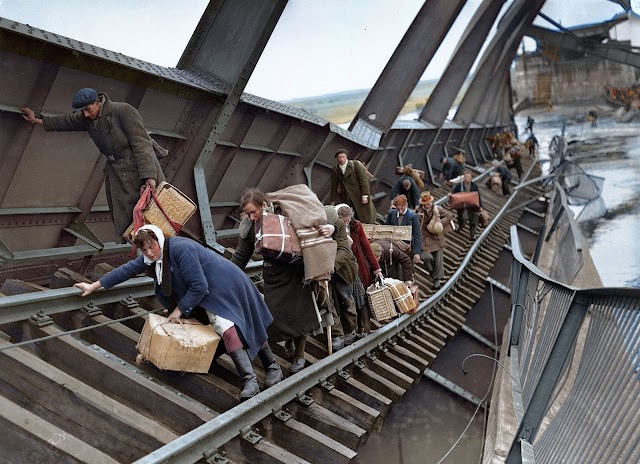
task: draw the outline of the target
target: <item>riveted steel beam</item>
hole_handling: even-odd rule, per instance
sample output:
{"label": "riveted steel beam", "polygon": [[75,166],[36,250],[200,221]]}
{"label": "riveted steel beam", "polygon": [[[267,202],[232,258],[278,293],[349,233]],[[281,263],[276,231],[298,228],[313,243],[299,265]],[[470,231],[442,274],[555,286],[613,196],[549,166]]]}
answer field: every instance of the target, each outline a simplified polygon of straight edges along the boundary
{"label": "riveted steel beam", "polygon": [[420,120],[439,126],[444,122],[447,115],[486,39],[504,3],[504,0],[484,0],[474,15],[456,49],[446,69],[428,99],[419,117]]}
{"label": "riveted steel beam", "polygon": [[223,247],[217,243],[210,206],[210,199],[207,188],[205,168],[242,95],[244,89],[270,36],[286,5],[287,0],[263,0],[258,2],[251,0],[220,0],[210,2],[179,62],[178,67],[195,73],[208,80],[224,82],[226,98],[213,123],[212,129],[193,168],[197,200],[205,243],[222,253]]}
{"label": "riveted steel beam", "polygon": [[435,0],[425,2],[418,13],[355,117],[348,129],[356,134],[360,125],[370,126],[381,134],[388,132],[397,116],[425,70],[464,5],[467,0]]}
{"label": "riveted steel beam", "polygon": [[485,105],[492,104],[486,101],[487,88],[493,80],[504,71],[504,60],[508,58],[508,63],[512,61],[515,52],[510,53],[510,46],[514,43],[519,44],[526,30],[542,7],[546,0],[515,0],[501,20],[495,35],[482,57],[480,65],[477,70],[473,80],[461,102],[454,118],[455,122],[464,125],[474,122],[478,109]]}

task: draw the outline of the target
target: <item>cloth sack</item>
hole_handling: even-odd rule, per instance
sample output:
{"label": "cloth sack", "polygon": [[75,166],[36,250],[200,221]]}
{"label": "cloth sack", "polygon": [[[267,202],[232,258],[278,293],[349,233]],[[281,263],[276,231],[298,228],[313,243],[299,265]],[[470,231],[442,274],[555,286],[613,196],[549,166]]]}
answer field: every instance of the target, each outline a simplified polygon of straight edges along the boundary
{"label": "cloth sack", "polygon": [[488,213],[484,210],[483,210],[479,212],[479,218],[478,216],[479,224],[482,228],[486,227],[489,223],[490,222]]}
{"label": "cloth sack", "polygon": [[444,228],[440,218],[440,214],[438,208],[434,204],[433,209],[433,214],[427,226],[427,230],[431,233],[435,235],[442,235],[444,232]]}
{"label": "cloth sack", "polygon": [[295,230],[288,217],[277,214],[270,213],[263,210],[260,220],[256,221],[255,226],[255,252],[259,253],[265,258],[278,260],[290,263],[302,256],[299,240]]}

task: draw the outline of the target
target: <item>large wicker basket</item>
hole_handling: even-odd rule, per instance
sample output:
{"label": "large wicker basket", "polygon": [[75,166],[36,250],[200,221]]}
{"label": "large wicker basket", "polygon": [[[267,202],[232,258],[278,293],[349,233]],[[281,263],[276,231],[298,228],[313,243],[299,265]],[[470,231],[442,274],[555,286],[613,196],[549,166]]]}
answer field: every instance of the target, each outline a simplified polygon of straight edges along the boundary
{"label": "large wicker basket", "polygon": [[[183,226],[189,220],[196,210],[196,204],[189,197],[172,185],[166,182],[161,182],[156,191],[156,195],[164,210],[171,219],[171,220]],[[150,203],[145,209],[143,213],[145,224],[152,224],[157,226],[161,229],[165,236],[174,236],[176,232],[167,219],[164,214],[152,199]],[[124,233],[124,237],[133,241],[133,222]]]}
{"label": "large wicker basket", "polygon": [[368,240],[370,241],[379,239],[388,240],[403,240],[410,241],[412,238],[412,225],[402,226],[375,224],[368,224],[362,223],[363,229]]}
{"label": "large wicker basket", "polygon": [[376,321],[382,321],[396,316],[397,314],[391,293],[388,287],[384,285],[381,286],[374,283],[367,288],[366,293],[371,313]]}

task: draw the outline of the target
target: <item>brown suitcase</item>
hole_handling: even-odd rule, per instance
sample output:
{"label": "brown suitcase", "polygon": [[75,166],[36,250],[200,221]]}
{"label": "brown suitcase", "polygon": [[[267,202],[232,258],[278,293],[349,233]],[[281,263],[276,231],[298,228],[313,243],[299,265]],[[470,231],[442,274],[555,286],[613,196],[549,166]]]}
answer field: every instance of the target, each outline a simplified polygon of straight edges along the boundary
{"label": "brown suitcase", "polygon": [[464,192],[452,193],[450,197],[450,205],[452,209],[480,208],[479,200],[479,196],[478,192],[474,191],[472,192]]}
{"label": "brown suitcase", "polygon": [[267,259],[273,259],[287,262],[291,262],[302,255],[299,240],[295,230],[288,217],[263,211],[261,218],[255,225],[255,251]]}
{"label": "brown suitcase", "polygon": [[402,281],[394,279],[386,278],[384,282],[391,292],[394,302],[399,313],[406,313],[413,314],[416,310],[417,306],[412,293],[405,283]]}

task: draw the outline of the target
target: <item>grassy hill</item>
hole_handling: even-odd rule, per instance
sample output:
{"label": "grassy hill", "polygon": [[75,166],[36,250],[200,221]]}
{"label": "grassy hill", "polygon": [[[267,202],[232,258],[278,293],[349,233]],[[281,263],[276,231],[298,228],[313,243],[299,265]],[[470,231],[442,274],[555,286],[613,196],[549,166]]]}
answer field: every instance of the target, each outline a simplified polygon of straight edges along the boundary
{"label": "grassy hill", "polygon": [[[342,124],[350,122],[357,113],[369,92],[370,89],[358,89],[348,91],[311,97],[299,98],[281,102],[294,107],[302,108],[318,116],[337,124]],[[401,114],[415,112],[419,113],[433,90],[437,84],[437,80],[425,80],[419,82],[414,90],[401,110]],[[466,89],[467,84],[466,82],[462,90]]]}

